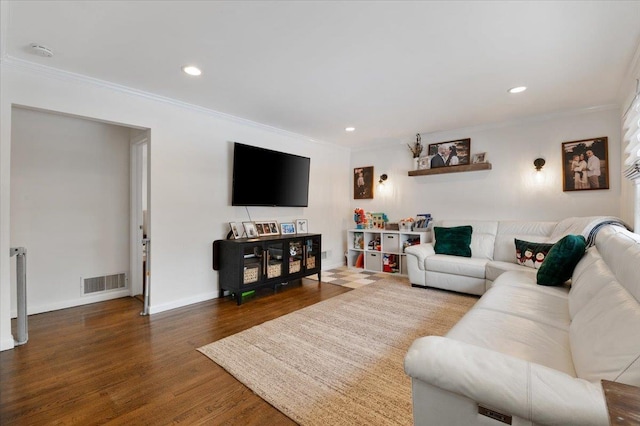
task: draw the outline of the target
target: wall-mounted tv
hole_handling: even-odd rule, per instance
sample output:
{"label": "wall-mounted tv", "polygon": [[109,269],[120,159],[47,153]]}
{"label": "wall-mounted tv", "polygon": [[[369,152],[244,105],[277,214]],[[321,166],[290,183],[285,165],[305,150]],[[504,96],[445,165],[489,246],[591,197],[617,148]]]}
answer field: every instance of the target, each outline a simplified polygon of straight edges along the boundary
{"label": "wall-mounted tv", "polygon": [[232,195],[232,206],[269,206],[308,207],[310,158],[280,152],[243,144],[235,142],[234,149]]}

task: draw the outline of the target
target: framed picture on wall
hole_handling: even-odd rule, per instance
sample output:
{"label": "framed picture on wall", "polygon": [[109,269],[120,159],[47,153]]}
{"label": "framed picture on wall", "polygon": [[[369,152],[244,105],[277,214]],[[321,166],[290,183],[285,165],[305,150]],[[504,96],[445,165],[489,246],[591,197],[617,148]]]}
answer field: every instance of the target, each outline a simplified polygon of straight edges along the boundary
{"label": "framed picture on wall", "polygon": [[563,181],[563,191],[577,191],[586,190],[609,189],[608,143],[608,137],[599,137],[595,138],[575,141],[563,142],[562,147]]}
{"label": "framed picture on wall", "polygon": [[428,155],[431,157],[430,168],[447,167],[451,166],[466,165],[470,164],[470,138],[430,144],[428,146]]}
{"label": "framed picture on wall", "polygon": [[[374,169],[372,165],[367,167],[362,167],[354,168],[354,180],[353,184],[354,190],[354,199],[373,199],[373,193]],[[297,232],[300,232],[299,228]]]}

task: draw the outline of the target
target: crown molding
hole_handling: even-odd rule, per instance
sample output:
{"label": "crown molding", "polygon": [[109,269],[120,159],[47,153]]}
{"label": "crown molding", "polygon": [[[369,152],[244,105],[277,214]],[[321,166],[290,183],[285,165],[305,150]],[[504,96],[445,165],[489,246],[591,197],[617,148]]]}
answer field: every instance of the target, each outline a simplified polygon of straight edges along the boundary
{"label": "crown molding", "polygon": [[63,81],[81,83],[113,91],[170,105],[176,107],[218,118],[289,137],[301,139],[316,144],[348,151],[349,149],[335,143],[315,139],[311,137],[239,117],[189,103],[122,85],[76,73],[70,72],[5,55],[0,60],[1,65],[21,71],[31,72],[38,75]]}

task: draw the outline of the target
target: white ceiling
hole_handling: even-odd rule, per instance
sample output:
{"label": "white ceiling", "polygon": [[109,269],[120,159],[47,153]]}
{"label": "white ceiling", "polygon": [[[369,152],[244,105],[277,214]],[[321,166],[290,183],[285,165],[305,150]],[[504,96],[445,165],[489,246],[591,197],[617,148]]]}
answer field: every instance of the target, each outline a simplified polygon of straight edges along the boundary
{"label": "white ceiling", "polygon": [[[4,55],[116,83],[305,135],[311,138],[353,147],[412,140],[416,132],[426,133],[566,110],[621,103],[620,87],[640,42],[640,1],[514,2],[331,2],[43,1],[12,1],[4,5]],[[54,58],[36,57],[28,47],[34,41],[54,50]],[[180,70],[185,64],[197,64],[204,72],[200,78],[189,77]],[[508,94],[507,88],[524,84],[530,89],[519,95]],[[356,126],[356,132],[345,133],[345,126]]]}

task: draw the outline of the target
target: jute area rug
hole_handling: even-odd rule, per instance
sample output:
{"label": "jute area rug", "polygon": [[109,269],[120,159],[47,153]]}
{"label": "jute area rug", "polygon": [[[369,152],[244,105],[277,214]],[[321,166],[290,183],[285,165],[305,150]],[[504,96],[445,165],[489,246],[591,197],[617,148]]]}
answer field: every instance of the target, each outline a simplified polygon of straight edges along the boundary
{"label": "jute area rug", "polygon": [[427,335],[444,335],[476,301],[475,297],[428,289],[411,288],[406,279],[390,278],[365,286],[286,315],[197,349],[217,363],[257,394],[297,423],[304,425],[412,425],[411,381],[403,369],[403,360],[409,346],[416,338]]}

